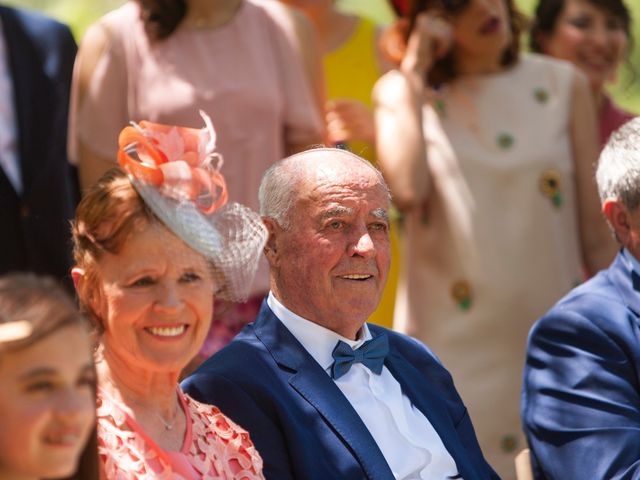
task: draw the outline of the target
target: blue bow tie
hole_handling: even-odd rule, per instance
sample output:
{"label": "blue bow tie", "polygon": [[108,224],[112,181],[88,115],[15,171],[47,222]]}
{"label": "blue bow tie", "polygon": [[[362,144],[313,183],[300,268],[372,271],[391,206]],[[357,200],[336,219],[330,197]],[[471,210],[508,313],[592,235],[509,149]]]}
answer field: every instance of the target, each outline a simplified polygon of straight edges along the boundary
{"label": "blue bow tie", "polygon": [[337,379],[346,374],[354,363],[362,363],[372,371],[379,375],[382,371],[383,364],[389,350],[387,334],[381,334],[376,337],[363,343],[360,347],[354,350],[346,343],[342,341],[338,342],[332,353],[334,360],[331,370],[332,378]]}

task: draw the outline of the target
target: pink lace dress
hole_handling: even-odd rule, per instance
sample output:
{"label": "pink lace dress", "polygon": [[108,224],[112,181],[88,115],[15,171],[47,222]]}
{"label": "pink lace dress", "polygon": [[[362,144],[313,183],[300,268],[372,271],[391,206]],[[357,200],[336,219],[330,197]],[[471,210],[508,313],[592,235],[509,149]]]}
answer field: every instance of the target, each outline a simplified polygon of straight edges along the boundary
{"label": "pink lace dress", "polygon": [[99,454],[104,478],[118,480],[185,480],[206,479],[245,480],[264,479],[262,472],[262,460],[250,439],[248,433],[225,416],[217,407],[199,403],[178,389],[178,396],[187,420],[185,439],[181,451],[164,451],[147,435],[129,413],[129,409],[112,398],[104,390],[99,390],[97,411]]}

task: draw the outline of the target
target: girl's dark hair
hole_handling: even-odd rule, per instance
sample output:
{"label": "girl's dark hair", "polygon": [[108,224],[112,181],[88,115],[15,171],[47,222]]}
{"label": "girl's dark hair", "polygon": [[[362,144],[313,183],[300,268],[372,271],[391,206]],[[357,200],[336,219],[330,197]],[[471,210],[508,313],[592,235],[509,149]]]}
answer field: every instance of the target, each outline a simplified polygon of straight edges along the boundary
{"label": "girl's dark hair", "polygon": [[[510,45],[505,49],[501,61],[501,65],[508,66],[516,63],[519,57],[520,49],[520,36],[526,25],[526,19],[516,8],[514,4],[514,0],[504,0],[507,10],[512,39]],[[409,27],[407,31],[407,40],[414,27],[417,15],[422,12],[436,9],[442,11],[455,15],[465,9],[469,5],[469,0],[415,0],[411,6],[409,16]],[[447,56],[435,62],[428,75],[427,79],[428,85],[437,86],[446,83],[456,78],[458,74],[455,70],[454,57],[451,51]]]}
{"label": "girl's dark hair", "polygon": [[0,346],[0,352],[6,350],[19,350],[32,345],[65,327],[72,324],[80,324],[89,330],[88,323],[68,294],[56,280],[47,276],[41,276],[31,273],[19,273],[15,272],[0,276],[0,325],[18,320],[29,322],[32,332],[26,337],[4,342]]}
{"label": "girl's dark hair", "polygon": [[[555,28],[559,17],[565,5],[565,0],[540,0],[536,8],[530,32],[530,46],[533,51],[538,52],[542,52],[542,47],[540,43],[540,38],[546,34],[551,34]],[[629,11],[622,0],[587,0],[590,4],[599,9],[606,11],[621,21],[625,32],[629,41],[629,46],[628,51],[630,51],[633,41],[631,27],[631,16]]]}
{"label": "girl's dark hair", "polygon": [[137,0],[140,6],[141,11],[140,15],[143,22],[145,31],[148,37],[152,41],[164,40],[169,37],[176,29],[185,16],[187,11],[187,7],[186,0]]}

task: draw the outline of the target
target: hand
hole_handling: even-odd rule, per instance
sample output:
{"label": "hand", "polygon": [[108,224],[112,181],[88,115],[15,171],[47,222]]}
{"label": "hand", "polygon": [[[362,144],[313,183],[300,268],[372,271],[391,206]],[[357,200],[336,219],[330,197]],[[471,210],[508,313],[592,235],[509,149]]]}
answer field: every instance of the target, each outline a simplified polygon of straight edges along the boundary
{"label": "hand", "polygon": [[421,79],[429,71],[435,61],[446,56],[453,46],[453,33],[451,25],[441,17],[424,12],[417,16],[413,30],[410,34],[406,50],[399,69],[405,73],[418,75]]}
{"label": "hand", "polygon": [[375,130],[372,110],[368,106],[357,100],[341,99],[326,102],[325,110],[326,112],[325,117],[327,128],[328,138],[331,143],[337,143],[355,140],[371,143],[375,143]]}

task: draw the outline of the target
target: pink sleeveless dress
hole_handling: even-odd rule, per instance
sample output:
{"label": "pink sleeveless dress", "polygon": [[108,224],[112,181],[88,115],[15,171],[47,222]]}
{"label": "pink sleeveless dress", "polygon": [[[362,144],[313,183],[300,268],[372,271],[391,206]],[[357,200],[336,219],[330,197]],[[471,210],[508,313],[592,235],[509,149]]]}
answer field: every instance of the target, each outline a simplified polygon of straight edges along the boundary
{"label": "pink sleeveless dress", "polygon": [[[81,141],[102,157],[116,160],[118,133],[132,121],[148,120],[154,122],[201,128],[200,108],[210,115],[217,133],[217,148],[224,158],[222,170],[227,182],[230,199],[258,211],[258,188],[262,175],[269,166],[286,155],[286,144],[316,143],[322,137],[323,123],[305,73],[298,41],[289,15],[278,1],[245,0],[236,14],[228,23],[214,29],[187,29],[179,27],[167,40],[150,43],[145,33],[138,4],[131,1],[104,16],[90,28],[106,31],[110,42],[96,64],[87,94],[79,104],[75,87],[72,93],[72,117],[70,121],[69,145],[72,162],[77,155],[77,142]],[[264,261],[253,284],[252,295],[268,292],[268,270]],[[80,66],[76,64],[74,86],[78,83]]]}
{"label": "pink sleeveless dress", "polygon": [[103,477],[109,480],[158,480],[162,479],[183,480],[255,480],[264,479],[262,472],[262,460],[252,443],[247,432],[227,418],[217,407],[199,403],[183,393],[178,387],[177,393],[186,418],[187,429],[181,451],[164,451],[148,436],[131,416],[127,407],[116,401],[100,388],[98,395],[97,421],[98,425],[98,449]]}

